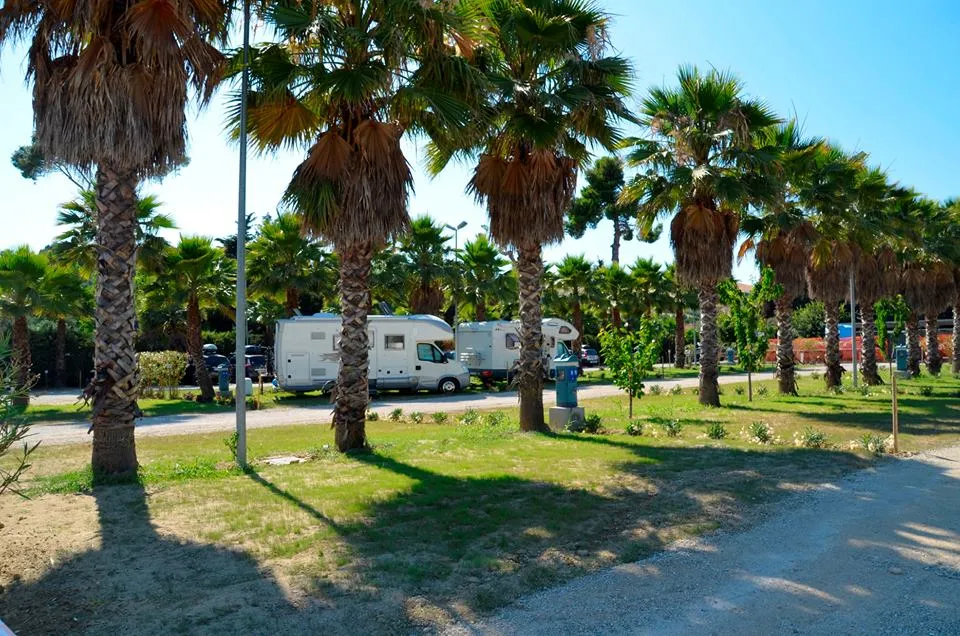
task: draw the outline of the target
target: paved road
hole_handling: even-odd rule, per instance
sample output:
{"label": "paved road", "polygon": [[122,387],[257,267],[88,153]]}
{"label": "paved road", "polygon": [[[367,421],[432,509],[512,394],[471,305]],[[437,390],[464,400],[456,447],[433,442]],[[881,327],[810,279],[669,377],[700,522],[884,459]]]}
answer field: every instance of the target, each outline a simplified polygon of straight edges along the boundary
{"label": "paved road", "polygon": [[774,507],[767,518],[746,532],[717,534],[698,541],[687,541],[649,559],[597,573],[524,599],[484,623],[451,627],[449,635],[552,634],[960,634],[960,446],[904,459],[893,459],[811,493],[794,495]]}
{"label": "paved road", "polygon": [[[392,395],[385,399],[374,400],[370,409],[385,417],[392,409],[399,407],[407,411],[416,410],[427,414],[439,411],[460,411],[470,408],[485,410],[511,408],[517,405],[518,397],[516,392],[496,393],[462,393],[449,396],[407,397]],[[137,436],[190,434],[233,430],[236,423],[233,411],[209,414],[190,414],[148,417],[140,419],[137,424]],[[332,404],[318,397],[313,404],[293,407],[280,407],[247,412],[247,425],[249,429],[288,425],[330,423],[332,415]],[[32,427],[33,439],[40,439],[46,445],[88,442],[88,423],[37,423]],[[582,400],[625,394],[612,385],[581,386],[577,396]],[[660,384],[665,390],[677,385],[687,388],[697,386],[699,380],[695,377],[676,380],[652,380],[647,385]],[[720,384],[746,382],[746,375],[737,374],[720,376]],[[546,405],[555,404],[555,392],[548,386],[544,394]],[[755,378],[770,374],[755,374]]]}

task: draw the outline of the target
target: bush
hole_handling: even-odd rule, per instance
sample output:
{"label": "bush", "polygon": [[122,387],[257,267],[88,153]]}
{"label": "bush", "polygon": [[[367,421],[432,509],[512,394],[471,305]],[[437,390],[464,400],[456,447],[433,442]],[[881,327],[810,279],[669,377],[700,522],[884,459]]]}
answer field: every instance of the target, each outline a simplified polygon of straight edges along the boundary
{"label": "bush", "polygon": [[230,453],[231,457],[234,462],[237,460],[237,455],[239,439],[239,434],[235,431],[228,436],[223,440],[225,446],[227,447]]}
{"label": "bush", "polygon": [[827,438],[826,434],[810,426],[806,426],[800,433],[794,433],[794,441],[795,445],[807,448],[812,448],[821,449],[827,447]]}
{"label": "bush", "polygon": [[567,431],[578,433],[582,432],[589,433],[597,433],[601,430],[602,418],[596,414],[592,414],[581,420],[578,418],[571,418],[565,427]]}
{"label": "bush", "polygon": [[862,384],[857,387],[857,391],[861,396],[868,397],[871,395],[871,391],[870,386],[865,384]]}
{"label": "bush", "polygon": [[661,395],[664,391],[663,387],[657,383],[653,385],[648,388],[648,394],[656,396]]}
{"label": "bush", "polygon": [[434,423],[439,425],[444,424],[448,421],[448,414],[444,412],[434,412],[431,417]]}
{"label": "bush", "polygon": [[159,389],[159,397],[166,397],[173,399],[180,396],[178,388],[186,370],[188,359],[187,354],[175,351],[162,351],[158,352],[143,352],[139,354],[140,382],[141,394],[147,396],[151,394],[151,389]]}
{"label": "bush", "polygon": [[672,395],[678,395],[682,394],[682,388],[678,385],[674,385],[668,392]]}
{"label": "bush", "polygon": [[626,434],[632,436],[643,436],[643,423],[638,420],[633,420],[628,423],[625,428]]}
{"label": "bush", "polygon": [[743,395],[745,392],[744,386],[736,385],[734,388],[735,393],[738,395]]}
{"label": "bush", "polygon": [[876,455],[883,454],[886,450],[886,443],[883,437],[870,433],[865,433],[860,440],[860,446],[866,451]]}
{"label": "bush", "polygon": [[924,385],[919,388],[919,393],[921,396],[928,397],[932,396],[934,392],[933,387],[929,385]]}
{"label": "bush", "polygon": [[403,418],[403,408],[394,408],[388,415],[389,419],[394,422],[400,422]]}
{"label": "bush", "polygon": [[419,424],[423,422],[424,418],[424,413],[417,411],[415,411],[410,413],[409,417],[411,422],[415,424]]}
{"label": "bush", "polygon": [[768,390],[767,386],[763,385],[762,385],[758,387],[757,388],[756,392],[757,396],[763,397],[767,395],[769,391]]}
{"label": "bush", "polygon": [[774,431],[770,425],[762,421],[758,421],[750,424],[748,428],[750,440],[760,444],[768,444],[772,442],[774,438]]}
{"label": "bush", "polygon": [[712,439],[719,440],[725,438],[728,434],[727,430],[721,422],[712,421],[708,423],[706,429],[707,436]]}
{"label": "bush", "polygon": [[663,425],[665,432],[666,436],[673,438],[678,437],[682,434],[683,423],[679,420],[667,420]]}
{"label": "bush", "polygon": [[[0,465],[0,495],[9,490],[14,493],[25,496],[18,488],[17,483],[22,474],[30,467],[28,459],[41,442],[29,444],[24,440],[30,433],[30,426],[20,418],[23,407],[16,403],[29,394],[29,386],[23,387],[18,386],[16,375],[10,363],[9,338],[0,338]],[[15,459],[11,450],[18,445],[23,440],[22,450]]]}
{"label": "bush", "polygon": [[820,380],[822,375],[818,372],[814,371],[809,374],[809,377],[814,380]]}
{"label": "bush", "polygon": [[501,411],[494,411],[482,415],[480,419],[480,425],[487,427],[497,427],[505,425],[508,421],[506,414]]}
{"label": "bush", "polygon": [[468,426],[477,424],[480,420],[480,414],[477,410],[473,409],[467,409],[460,417],[458,421],[459,424]]}
{"label": "bush", "polygon": [[370,410],[369,409],[366,413],[366,420],[369,421],[378,421],[379,419],[379,415],[376,411]]}

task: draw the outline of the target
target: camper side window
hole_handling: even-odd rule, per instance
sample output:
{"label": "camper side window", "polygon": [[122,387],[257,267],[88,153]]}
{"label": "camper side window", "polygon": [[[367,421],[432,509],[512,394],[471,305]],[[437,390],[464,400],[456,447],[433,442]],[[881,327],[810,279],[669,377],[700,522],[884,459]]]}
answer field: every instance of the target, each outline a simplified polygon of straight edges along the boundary
{"label": "camper side window", "polygon": [[404,350],[404,335],[385,335],[384,340],[384,350],[400,351]]}
{"label": "camper side window", "polygon": [[510,333],[505,334],[505,346],[507,350],[518,350],[521,348],[520,344],[520,340],[517,334]]}

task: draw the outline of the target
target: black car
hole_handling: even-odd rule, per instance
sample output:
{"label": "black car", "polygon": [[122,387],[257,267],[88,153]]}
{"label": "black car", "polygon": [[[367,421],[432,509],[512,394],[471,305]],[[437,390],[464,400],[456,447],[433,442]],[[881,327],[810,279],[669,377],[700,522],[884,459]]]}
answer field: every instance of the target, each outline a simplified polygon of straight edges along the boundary
{"label": "black car", "polygon": [[[268,377],[269,375],[267,367],[267,356],[260,354],[254,355],[245,355],[245,367],[244,376],[256,382],[261,376]],[[234,383],[236,380],[235,362],[236,356],[232,355],[229,360],[230,378]]]}
{"label": "black car", "polygon": [[[217,384],[219,376],[219,367],[225,364],[229,365],[229,359],[225,356],[217,354],[208,354],[203,356],[205,366],[212,382]],[[184,384],[189,385],[197,385],[196,377],[195,366],[192,360],[190,360],[185,371]]]}

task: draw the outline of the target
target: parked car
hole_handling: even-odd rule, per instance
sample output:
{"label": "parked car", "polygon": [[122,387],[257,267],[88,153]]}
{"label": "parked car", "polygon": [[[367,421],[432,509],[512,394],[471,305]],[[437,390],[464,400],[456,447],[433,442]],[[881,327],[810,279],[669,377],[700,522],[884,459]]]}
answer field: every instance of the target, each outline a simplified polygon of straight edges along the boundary
{"label": "parked car", "polygon": [[[255,381],[259,379],[259,369],[256,363],[262,363],[262,367],[265,372],[266,366],[265,356],[259,356],[245,355],[245,365],[244,376]],[[231,355],[229,359],[228,365],[230,373],[230,382],[236,382],[236,371],[235,366],[236,355]],[[258,359],[256,362],[252,359]]]}
{"label": "parked car", "polygon": [[[205,354],[203,357],[206,368],[212,382],[217,383],[219,375],[219,367],[225,364],[229,364],[229,359],[225,356],[217,354]],[[196,385],[197,383],[194,362],[190,360],[185,371],[184,380],[184,384],[189,385]]]}
{"label": "parked car", "polygon": [[581,351],[580,360],[581,366],[600,366],[600,360],[598,352],[594,349],[590,348],[583,348]]}

